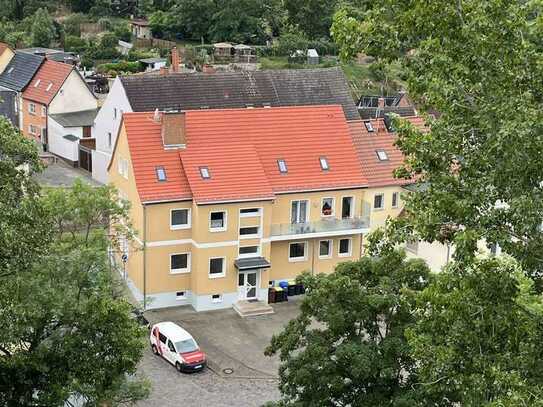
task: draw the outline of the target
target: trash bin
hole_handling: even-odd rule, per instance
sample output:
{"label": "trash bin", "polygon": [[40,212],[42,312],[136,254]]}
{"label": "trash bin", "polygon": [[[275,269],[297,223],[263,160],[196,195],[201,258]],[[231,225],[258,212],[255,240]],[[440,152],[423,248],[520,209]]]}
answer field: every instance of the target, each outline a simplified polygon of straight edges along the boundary
{"label": "trash bin", "polygon": [[283,288],[279,287],[274,287],[275,293],[275,302],[281,302],[288,301],[287,294],[287,293]]}
{"label": "trash bin", "polygon": [[268,303],[275,303],[276,301],[276,291],[274,287],[270,287],[268,291]]}
{"label": "trash bin", "polygon": [[295,295],[299,295],[303,294],[303,285],[301,284],[296,284],[295,287]]}
{"label": "trash bin", "polygon": [[289,280],[288,283],[288,296],[293,296],[297,294],[296,291],[296,284],[294,280]]}

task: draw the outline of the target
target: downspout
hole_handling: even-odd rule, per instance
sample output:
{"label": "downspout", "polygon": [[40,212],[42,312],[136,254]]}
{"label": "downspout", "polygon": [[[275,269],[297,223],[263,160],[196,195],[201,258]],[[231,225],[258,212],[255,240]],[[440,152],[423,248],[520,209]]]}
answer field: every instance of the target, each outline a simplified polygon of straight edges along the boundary
{"label": "downspout", "polygon": [[315,238],[312,243],[312,252],[311,256],[312,256],[311,274],[314,275],[315,258],[314,253],[315,255],[315,244],[317,240]]}
{"label": "downspout", "polygon": [[146,281],[146,274],[147,269],[146,264],[146,232],[147,228],[146,215],[146,204],[143,204],[143,309],[145,312],[146,308],[146,296],[147,292]]}

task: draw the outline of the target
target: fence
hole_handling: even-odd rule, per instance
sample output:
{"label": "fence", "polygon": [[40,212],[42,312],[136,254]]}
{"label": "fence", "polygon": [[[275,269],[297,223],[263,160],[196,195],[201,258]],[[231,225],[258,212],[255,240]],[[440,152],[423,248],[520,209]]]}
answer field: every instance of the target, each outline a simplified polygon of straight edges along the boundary
{"label": "fence", "polygon": [[80,23],[80,32],[83,34],[96,34],[100,33],[105,30],[104,29],[103,25],[99,23]]}
{"label": "fence", "polygon": [[152,48],[171,49],[177,45],[175,42],[161,39],[147,39],[139,38],[134,40],[134,48]]}

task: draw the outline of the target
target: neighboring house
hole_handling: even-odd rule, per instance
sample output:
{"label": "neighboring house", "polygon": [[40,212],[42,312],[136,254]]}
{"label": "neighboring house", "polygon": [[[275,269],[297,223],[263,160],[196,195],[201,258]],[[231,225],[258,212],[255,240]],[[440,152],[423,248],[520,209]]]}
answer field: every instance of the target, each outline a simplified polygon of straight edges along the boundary
{"label": "neighboring house", "polygon": [[156,71],[161,69],[159,68],[163,68],[166,67],[167,63],[167,59],[165,58],[161,58],[155,57],[157,58],[150,58],[140,59],[139,61],[140,63],[143,67],[145,71]]}
{"label": "neighboring house", "polygon": [[17,100],[17,92],[0,86],[0,116],[3,116],[9,120],[14,126],[18,127],[19,123],[18,123]]}
{"label": "neighboring house", "polygon": [[16,113],[18,116],[17,128],[23,129],[22,118],[22,93],[26,88],[40,67],[44,60],[44,57],[17,51],[4,70],[0,75],[0,86],[16,92]]}
{"label": "neighboring house", "polygon": [[42,56],[47,59],[72,65],[76,65],[79,63],[79,59],[77,55],[73,52],[67,52],[62,49],[54,49],[39,47],[32,48],[19,49],[18,52],[22,52],[30,54]]}
{"label": "neighboring house", "polygon": [[14,57],[15,53],[8,44],[0,42],[0,73],[2,73],[13,57]]}
{"label": "neighboring house", "polygon": [[[65,148],[55,149],[61,146],[60,140],[65,135],[64,131],[53,125],[49,132],[49,115],[56,115],[97,109],[97,101],[81,76],[74,66],[50,60],[46,60],[38,70],[22,95],[22,133],[42,144],[45,149],[73,163],[73,155],[67,154]],[[50,146],[50,138],[53,139]]]}
{"label": "neighboring house", "polygon": [[49,144],[49,150],[55,154],[63,158],[74,166],[79,167],[92,173],[92,152],[95,148],[95,140],[92,136],[92,127],[98,111],[97,108],[88,110],[73,112],[54,114],[50,114],[48,118]]}
{"label": "neighboring house", "polygon": [[135,19],[131,21],[132,33],[135,38],[142,39],[152,39],[152,35],[148,20]]}
{"label": "neighboring house", "polygon": [[386,114],[393,113],[400,115],[398,116],[406,117],[415,116],[417,113],[414,106],[404,93],[400,93],[396,95],[383,97],[381,96],[372,96],[365,95],[360,97],[357,106],[360,116],[364,120],[371,119],[384,118]]}
{"label": "neighboring house", "polygon": [[137,235],[132,247],[125,242],[122,251],[127,257],[126,269],[131,290],[139,301],[145,297],[147,309],[189,304],[199,311],[230,307],[239,309],[245,301],[257,301],[266,308],[268,287],[281,280],[292,279],[302,272],[330,273],[339,262],[359,259],[362,253],[362,236],[370,230],[369,217],[373,194],[367,190],[368,183],[342,107],[338,104],[325,106],[287,107],[124,113],[109,170],[111,183],[118,188],[121,197],[131,201],[130,216]]}
{"label": "neighboring house", "polygon": [[95,125],[96,149],[93,153],[93,178],[102,183],[108,183],[107,169],[123,112],[139,112],[174,109],[183,110],[279,106],[299,106],[341,104],[347,120],[361,120],[350,93],[349,86],[340,68],[327,69],[279,70],[207,74],[199,73],[176,73],[164,75],[135,75],[116,78],[108,96],[96,118]]}

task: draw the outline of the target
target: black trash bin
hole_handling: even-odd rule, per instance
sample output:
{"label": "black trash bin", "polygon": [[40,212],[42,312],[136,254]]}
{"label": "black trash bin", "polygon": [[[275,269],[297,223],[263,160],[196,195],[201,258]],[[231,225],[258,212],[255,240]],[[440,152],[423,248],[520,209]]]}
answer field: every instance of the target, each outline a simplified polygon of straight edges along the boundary
{"label": "black trash bin", "polygon": [[274,288],[275,287],[270,287],[268,291],[268,303],[275,303],[276,301],[276,292]]}

